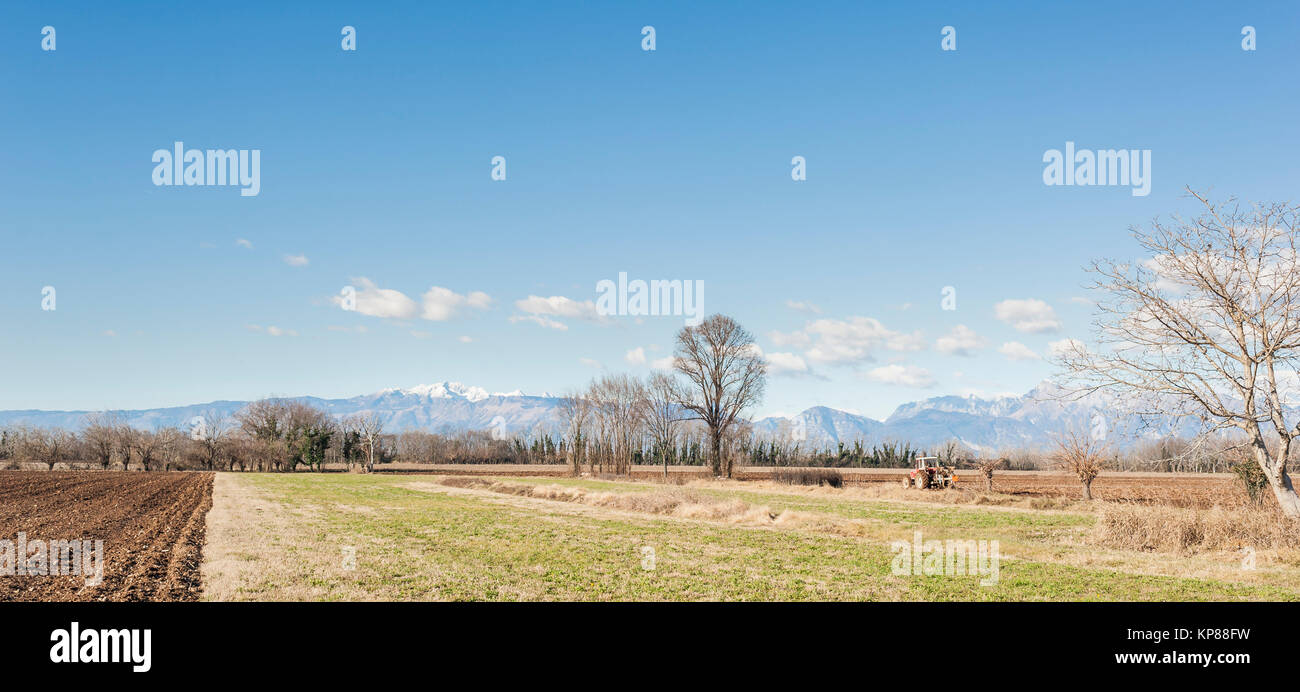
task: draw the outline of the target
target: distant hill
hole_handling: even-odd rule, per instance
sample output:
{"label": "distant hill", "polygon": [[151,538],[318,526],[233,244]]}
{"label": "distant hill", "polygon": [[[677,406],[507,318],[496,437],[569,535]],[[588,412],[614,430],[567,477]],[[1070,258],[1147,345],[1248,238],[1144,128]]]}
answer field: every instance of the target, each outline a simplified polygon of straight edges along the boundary
{"label": "distant hill", "polygon": [[[886,441],[906,442],[929,448],[954,438],[972,450],[1046,446],[1053,435],[1071,427],[1089,431],[1102,430],[1123,446],[1142,437],[1152,437],[1172,429],[1188,435],[1194,432],[1170,419],[1162,430],[1145,426],[1115,398],[1094,394],[1077,401],[1064,399],[1062,389],[1045,382],[1021,396],[1005,396],[987,399],[971,396],[940,396],[901,405],[883,421],[822,406],[812,407],[791,418],[769,417],[754,421],[755,432],[765,435],[791,435],[798,429],[808,448],[829,447],[858,440],[871,444]],[[378,414],[388,432],[411,430],[442,432],[492,428],[499,419],[510,434],[559,431],[558,398],[547,394],[532,396],[521,392],[495,393],[452,381],[404,389],[394,388],[349,398],[284,397],[320,408],[339,419],[356,414]],[[218,401],[187,406],[114,412],[134,427],[153,429],[188,425],[192,419],[209,411],[232,416],[249,402],[241,401]],[[77,429],[83,427],[88,411],[0,410],[0,426],[16,424]]]}

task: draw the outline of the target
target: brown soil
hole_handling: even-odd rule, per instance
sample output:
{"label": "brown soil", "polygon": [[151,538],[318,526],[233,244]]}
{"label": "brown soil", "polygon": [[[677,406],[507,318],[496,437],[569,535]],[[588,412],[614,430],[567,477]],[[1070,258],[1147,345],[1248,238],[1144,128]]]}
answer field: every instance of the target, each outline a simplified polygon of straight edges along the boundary
{"label": "brown soil", "polygon": [[196,601],[201,591],[200,569],[205,533],[205,517],[212,504],[213,473],[77,472],[4,471],[0,473],[0,539],[17,542],[17,533],[24,532],[27,540],[103,540],[103,583],[89,587],[84,576],[0,575],[0,601]]}

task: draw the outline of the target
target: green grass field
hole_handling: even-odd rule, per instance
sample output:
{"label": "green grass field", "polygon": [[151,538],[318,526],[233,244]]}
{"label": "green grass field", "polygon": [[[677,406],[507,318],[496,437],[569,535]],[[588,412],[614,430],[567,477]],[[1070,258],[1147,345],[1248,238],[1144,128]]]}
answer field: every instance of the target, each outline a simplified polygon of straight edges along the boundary
{"label": "green grass field", "polygon": [[[737,502],[800,518],[787,525],[686,518],[443,485],[434,477],[336,474],[220,474],[214,501],[205,568],[206,598],[245,600],[884,600],[1300,600],[1300,583],[1291,564],[1243,574],[1231,556],[1189,557],[1097,549],[1085,543],[1094,516],[1086,512],[986,508],[860,498],[849,491],[789,489],[725,482],[690,487],[696,498]],[[999,540],[1001,556],[998,583],[982,587],[978,575],[916,576],[892,574],[893,540],[910,540],[918,529],[926,539]],[[682,492],[654,484],[575,479],[494,479],[527,486],[561,486],[591,493],[632,494]],[[653,548],[653,569],[642,563]]]}

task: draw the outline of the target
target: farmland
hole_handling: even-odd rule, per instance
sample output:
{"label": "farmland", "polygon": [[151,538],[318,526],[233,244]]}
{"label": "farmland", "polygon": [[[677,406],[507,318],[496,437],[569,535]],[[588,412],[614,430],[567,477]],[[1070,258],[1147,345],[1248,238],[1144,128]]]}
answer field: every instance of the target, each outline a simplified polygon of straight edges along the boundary
{"label": "farmland", "polygon": [[[1175,512],[1200,519],[1230,516],[1234,509],[1199,509],[1234,501],[1234,487],[1226,477],[1159,474],[1106,474],[1096,482],[1097,502],[1078,501],[1078,485],[1058,474],[998,472],[992,494],[972,479],[956,491],[904,490],[897,471],[847,470],[845,488],[785,485],[764,479],[752,469],[741,469],[745,481],[701,479],[675,471],[669,483],[660,482],[661,469],[633,469],[634,479],[525,475],[522,471],[562,471],[556,468],[483,465],[418,473],[286,473],[0,472],[0,523],[5,537],[104,540],[104,582],[89,587],[80,576],[0,576],[0,600],[904,600],[1300,600],[1300,553],[1293,540],[1258,547],[1247,570],[1234,539],[1183,548],[1128,545],[1105,533],[1105,518],[1116,512]],[[996,584],[982,584],[979,575],[901,574],[894,568],[897,542],[912,542],[919,531],[926,541],[998,541],[1000,556]]]}
{"label": "farmland", "polygon": [[199,567],[204,539],[205,516],[211,504],[212,473],[42,472],[3,471],[0,477],[0,539],[14,540],[19,532],[32,541],[74,540],[103,541],[102,582],[89,586],[83,575],[8,575],[0,577],[0,601],[156,601],[195,600],[200,592]]}
{"label": "farmland", "polygon": [[[217,477],[204,571],[204,598],[218,600],[1300,600],[1300,559],[1285,551],[1261,555],[1258,569],[1242,570],[1239,556],[1228,550],[1187,555],[1108,548],[1093,541],[1096,510],[1073,501],[1056,502],[1057,509],[1032,509],[1026,500],[1006,495],[1007,506],[980,506],[921,500],[892,485],[838,489],[782,486],[766,482],[709,481],[678,485],[595,479],[372,474],[222,474]],[[928,539],[999,540],[1003,557],[999,583],[983,587],[976,576],[901,576],[891,571],[891,541],[910,540],[918,530]]]}

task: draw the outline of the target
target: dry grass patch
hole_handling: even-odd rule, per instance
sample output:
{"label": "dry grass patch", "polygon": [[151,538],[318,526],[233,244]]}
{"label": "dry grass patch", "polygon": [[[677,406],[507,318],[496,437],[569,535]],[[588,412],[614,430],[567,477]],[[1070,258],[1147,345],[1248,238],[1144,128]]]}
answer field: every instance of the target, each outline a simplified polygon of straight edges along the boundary
{"label": "dry grass patch", "polygon": [[681,488],[673,487],[645,492],[618,492],[596,491],[574,486],[548,485],[533,485],[471,477],[448,477],[439,482],[445,486],[477,490],[548,500],[576,503],[596,507],[651,514],[742,524],[789,524],[803,517],[794,512],[771,509],[767,506],[754,506],[737,499],[722,499]]}
{"label": "dry grass patch", "polygon": [[1121,503],[1105,503],[1094,526],[1093,539],[1100,545],[1134,550],[1192,554],[1213,551],[1234,551],[1244,549],[1290,551],[1300,551],[1300,522],[1287,518],[1274,508],[1240,507],[1231,508],[1215,507],[1208,510],[1200,510]]}

